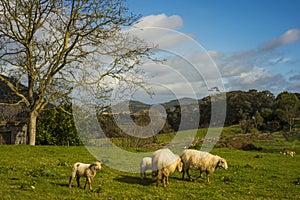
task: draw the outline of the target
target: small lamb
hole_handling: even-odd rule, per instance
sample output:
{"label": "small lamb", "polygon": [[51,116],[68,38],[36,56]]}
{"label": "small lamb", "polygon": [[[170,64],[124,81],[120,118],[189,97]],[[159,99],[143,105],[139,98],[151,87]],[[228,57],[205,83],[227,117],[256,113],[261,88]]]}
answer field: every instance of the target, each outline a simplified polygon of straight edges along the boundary
{"label": "small lamb", "polygon": [[96,175],[96,171],[99,170],[101,170],[101,162],[98,162],[98,161],[91,164],[86,164],[78,162],[73,165],[71,174],[69,182],[69,188],[73,187],[72,186],[72,183],[76,175],[77,185],[79,188],[80,186],[80,177],[85,177],[86,179],[85,186],[84,184],[84,189],[85,189],[87,184],[89,185],[89,189],[92,190],[91,181],[92,178]]}

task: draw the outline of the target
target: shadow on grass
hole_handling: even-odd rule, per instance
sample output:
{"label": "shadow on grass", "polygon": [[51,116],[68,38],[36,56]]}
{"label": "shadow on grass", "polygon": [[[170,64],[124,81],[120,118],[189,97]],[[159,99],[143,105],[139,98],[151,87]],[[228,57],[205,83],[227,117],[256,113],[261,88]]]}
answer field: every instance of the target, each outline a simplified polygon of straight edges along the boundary
{"label": "shadow on grass", "polygon": [[84,185],[79,186],[81,187],[76,187],[78,186],[73,184],[71,188],[70,189],[68,183],[56,183],[52,182],[52,184],[67,188],[70,190],[74,189],[79,190],[81,190],[89,192],[97,193],[101,193],[103,189],[100,187],[93,186],[93,188],[94,189],[90,190],[88,188],[88,185],[86,189],[84,189]]}
{"label": "shadow on grass", "polygon": [[146,185],[150,185],[155,181],[150,178],[146,178],[142,179],[139,177],[130,176],[126,175],[121,175],[121,176],[114,179],[115,181],[131,184]]}
{"label": "shadow on grass", "polygon": [[[53,185],[57,185],[63,187],[69,187],[69,184],[67,183],[60,183],[52,182]],[[74,185],[71,187],[76,187],[77,189],[77,185],[72,184]]]}

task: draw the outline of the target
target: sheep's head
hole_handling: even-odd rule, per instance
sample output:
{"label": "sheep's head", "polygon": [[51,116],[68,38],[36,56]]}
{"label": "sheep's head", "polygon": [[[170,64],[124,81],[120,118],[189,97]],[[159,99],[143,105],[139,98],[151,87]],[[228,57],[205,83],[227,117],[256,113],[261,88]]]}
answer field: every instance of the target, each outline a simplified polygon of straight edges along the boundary
{"label": "sheep's head", "polygon": [[179,172],[181,172],[183,167],[183,164],[180,158],[177,160],[177,168]]}
{"label": "sheep's head", "polygon": [[222,158],[220,158],[218,165],[220,167],[221,167],[226,170],[227,168],[228,170],[228,166],[226,160]]}
{"label": "sheep's head", "polygon": [[95,170],[101,170],[101,162],[98,161],[93,163],[92,162],[91,167],[94,167]]}

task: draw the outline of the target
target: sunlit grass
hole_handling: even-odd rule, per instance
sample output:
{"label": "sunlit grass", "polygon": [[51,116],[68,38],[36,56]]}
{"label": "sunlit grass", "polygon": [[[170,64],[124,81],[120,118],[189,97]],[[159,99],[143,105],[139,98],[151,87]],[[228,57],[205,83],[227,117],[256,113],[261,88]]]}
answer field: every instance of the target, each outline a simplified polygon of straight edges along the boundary
{"label": "sunlit grass", "polygon": [[[0,199],[300,199],[300,176],[299,172],[300,156],[300,144],[299,140],[285,141],[280,132],[274,134],[274,139],[270,142],[255,142],[255,146],[262,147],[262,151],[246,151],[224,148],[214,148],[211,153],[216,154],[226,159],[229,166],[228,170],[217,169],[211,176],[211,184],[206,183],[204,177],[192,183],[187,180],[181,180],[181,173],[176,172],[170,176],[170,185],[165,188],[161,185],[157,188],[149,173],[148,177],[144,180],[140,180],[139,174],[119,171],[109,167],[108,163],[123,155],[119,154],[114,158],[103,151],[99,157],[105,164],[92,181],[93,191],[76,188],[74,181],[72,189],[67,188],[72,164],[78,161],[88,163],[96,160],[85,147],[42,146],[6,145],[0,146],[1,163],[0,168]],[[141,153],[146,152],[150,153],[158,147],[147,147],[145,148],[131,148],[130,152]],[[157,136],[159,142],[169,142],[174,138],[175,133]],[[298,153],[295,157],[285,156],[279,153],[283,148],[292,149]],[[237,131],[231,127],[223,129],[223,134],[230,135]],[[197,133],[197,137],[203,137],[206,133],[206,129],[200,129]],[[189,171],[193,177],[198,176],[199,171]],[[138,170],[139,160],[132,159]]]}

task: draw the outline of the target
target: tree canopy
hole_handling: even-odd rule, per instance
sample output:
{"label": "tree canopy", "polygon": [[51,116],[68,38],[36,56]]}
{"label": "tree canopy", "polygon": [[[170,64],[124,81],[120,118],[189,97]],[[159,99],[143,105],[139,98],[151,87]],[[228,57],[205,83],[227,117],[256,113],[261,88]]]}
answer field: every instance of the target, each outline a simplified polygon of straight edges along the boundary
{"label": "tree canopy", "polygon": [[[122,28],[135,24],[140,17],[128,12],[123,0],[72,0],[68,1],[62,0],[0,0],[0,81],[4,82],[18,98],[13,104],[24,104],[28,109],[30,117],[29,128],[29,145],[35,145],[36,135],[36,119],[43,109],[51,102],[60,102],[68,98],[74,89],[83,84],[94,84],[100,89],[99,98],[104,98],[106,92],[110,91],[110,84],[114,80],[130,81],[131,84],[141,84],[142,80],[138,76],[139,72],[136,66],[143,58],[150,58],[151,47],[143,41],[124,32]],[[26,95],[20,88],[21,83],[27,87]],[[6,77],[15,77],[18,82],[12,82]],[[3,106],[9,104],[5,102],[0,102]],[[132,78],[134,76],[139,78]]]}

